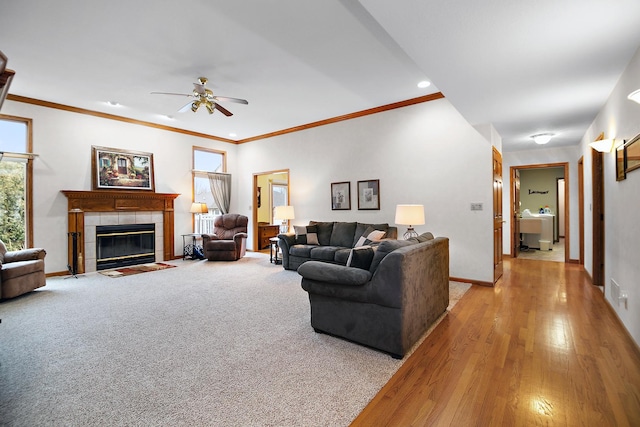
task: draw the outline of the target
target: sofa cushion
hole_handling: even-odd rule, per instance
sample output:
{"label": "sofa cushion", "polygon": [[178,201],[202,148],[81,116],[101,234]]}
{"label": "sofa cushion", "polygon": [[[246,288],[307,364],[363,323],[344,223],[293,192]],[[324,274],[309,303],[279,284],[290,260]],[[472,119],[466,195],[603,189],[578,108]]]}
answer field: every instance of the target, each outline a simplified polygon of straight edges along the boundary
{"label": "sofa cushion", "polygon": [[345,265],[346,265],[348,259],[351,252],[351,248],[341,248],[336,251],[334,257],[334,262],[338,264]]}
{"label": "sofa cushion", "polygon": [[386,255],[398,248],[415,244],[416,243],[405,240],[385,240],[379,244],[372,261],[369,270],[372,274],[377,268]]}
{"label": "sofa cushion", "polygon": [[[344,287],[359,286],[366,284],[371,278],[371,273],[365,270],[338,265],[324,263],[317,261],[310,261],[301,265],[297,271],[305,279],[313,281],[311,282],[302,281],[302,288],[308,291],[312,290],[329,296],[340,297],[341,288],[344,293]],[[334,286],[328,287],[322,283],[338,284],[343,286]],[[318,284],[312,282],[320,282]]]}
{"label": "sofa cushion", "polygon": [[330,245],[334,246],[338,246],[348,248],[352,248],[353,239],[356,228],[357,222],[335,222],[333,226],[330,241]]}
{"label": "sofa cushion", "polygon": [[435,239],[434,238],[433,234],[430,232],[426,232],[416,237],[412,237],[406,240],[416,243],[422,243],[431,240]]}
{"label": "sofa cushion", "polygon": [[317,231],[319,244],[327,246],[331,244],[331,236],[334,224],[334,222],[324,222],[310,221],[309,224],[311,226],[317,226]]}
{"label": "sofa cushion", "polygon": [[10,263],[3,265],[0,271],[2,281],[5,281],[40,271],[44,271],[44,260],[29,260],[27,261],[18,261]]}
{"label": "sofa cushion", "polygon": [[380,242],[386,233],[387,232],[380,230],[376,230],[372,227],[368,227],[359,238],[354,247],[367,246],[371,245],[374,242]]}
{"label": "sofa cushion", "polygon": [[341,247],[331,246],[325,246],[319,245],[321,246],[315,246],[311,248],[310,255],[311,259],[313,260],[334,261],[335,255],[336,252],[341,249]]}
{"label": "sofa cushion", "polygon": [[357,223],[356,230],[355,229],[354,238],[351,247],[355,247],[357,242],[367,229],[370,227],[375,230],[381,230],[386,232],[389,227],[388,223],[380,224],[373,224]]}
{"label": "sofa cushion", "polygon": [[318,247],[315,245],[297,244],[295,245],[290,247],[289,252],[290,255],[307,258],[311,258],[311,249]]}
{"label": "sofa cushion", "polygon": [[346,264],[347,267],[351,267],[369,270],[372,261],[374,256],[374,249],[370,246],[362,246],[351,249],[349,257]]}

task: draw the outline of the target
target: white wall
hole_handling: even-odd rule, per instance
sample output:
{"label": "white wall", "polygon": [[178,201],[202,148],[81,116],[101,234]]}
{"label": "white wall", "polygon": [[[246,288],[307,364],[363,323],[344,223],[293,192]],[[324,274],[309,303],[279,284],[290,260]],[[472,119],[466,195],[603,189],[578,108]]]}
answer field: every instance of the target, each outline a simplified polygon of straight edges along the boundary
{"label": "white wall", "polygon": [[[418,232],[428,231],[451,238],[451,275],[475,281],[493,282],[492,249],[492,164],[490,143],[468,124],[446,99],[443,99],[236,146],[211,140],[158,129],[11,101],[5,102],[1,113],[33,119],[34,152],[40,155],[34,163],[34,244],[48,249],[46,273],[66,271],[67,223],[67,200],[59,190],[91,190],[91,145],[150,152],[154,154],[156,192],[180,193],[175,205],[175,254],[182,254],[182,234],[191,232],[191,148],[195,145],[227,151],[227,171],[233,175],[232,210],[251,217],[253,174],[272,170],[291,169],[291,202],[295,207],[297,217],[293,224],[302,224],[312,220],[326,220],[394,223],[395,205],[402,203],[421,203],[425,205],[427,224],[415,227]],[[357,209],[356,181],[380,179],[381,210],[369,211]],[[350,181],[352,185],[352,211],[331,211],[330,182]],[[483,202],[484,211],[470,212],[470,202]]]}
{"label": "white wall", "polygon": [[[192,146],[213,148],[227,152],[227,169],[233,171],[237,163],[235,145],[163,130],[54,109],[7,100],[3,105],[2,114],[33,119],[33,152],[39,155],[34,162],[34,245],[48,250],[45,265],[47,273],[67,271],[67,200],[60,190],[91,190],[91,145],[126,149],[153,153],[154,160],[155,190],[160,193],[181,193],[175,202],[175,254],[182,254],[182,235],[192,232],[192,217],[189,211],[192,195]],[[235,179],[233,183],[234,189],[244,184]]]}
{"label": "white wall", "polygon": [[559,163],[569,163],[569,176],[564,178],[569,180],[569,243],[570,259],[575,260],[579,259],[578,208],[578,168],[579,151],[578,146],[509,152],[503,153],[503,200],[503,215],[506,220],[503,231],[503,251],[506,255],[511,253],[511,211],[510,190],[512,186],[510,175],[510,168],[527,165],[537,165]]}
{"label": "white wall", "polygon": [[[442,99],[316,128],[240,145],[238,149],[238,171],[243,180],[249,180],[253,173],[290,168],[290,184],[291,204],[295,207],[296,219],[291,222],[296,225],[305,224],[310,220],[325,220],[394,223],[395,205],[405,203],[425,204],[426,225],[415,227],[418,232],[432,231],[436,236],[450,237],[450,274],[455,277],[487,282],[493,282],[492,235],[492,156],[490,143],[468,124],[446,99]],[[380,179],[380,210],[357,210],[357,180]],[[351,181],[351,211],[331,211],[330,183]],[[251,187],[246,185],[236,194],[240,213],[251,215]],[[470,212],[470,202],[483,202],[483,212]],[[406,230],[404,226],[399,226],[400,236]]]}
{"label": "white wall", "polygon": [[[640,216],[640,170],[632,171],[625,180],[617,182],[615,175],[615,153],[606,153],[604,157],[605,209],[605,296],[636,342],[640,344],[640,264],[637,257],[640,252],[640,228],[637,221]],[[640,88],[640,50],[638,50],[619,80],[609,99],[592,124],[581,142],[580,151],[584,158],[585,174],[585,267],[591,274],[593,243],[591,233],[592,222],[590,212],[592,198],[591,171],[591,157],[589,144],[603,131],[606,138],[630,140],[640,133],[640,105],[627,99],[628,93]],[[616,281],[628,294],[628,305],[620,304],[611,297],[611,279]]]}

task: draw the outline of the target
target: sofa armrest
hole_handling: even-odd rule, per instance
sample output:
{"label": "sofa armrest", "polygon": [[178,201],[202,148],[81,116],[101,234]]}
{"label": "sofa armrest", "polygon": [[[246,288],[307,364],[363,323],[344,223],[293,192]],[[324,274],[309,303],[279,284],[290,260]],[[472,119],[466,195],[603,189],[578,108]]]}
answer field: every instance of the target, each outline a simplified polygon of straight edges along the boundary
{"label": "sofa armrest", "polygon": [[289,269],[289,251],[291,246],[295,245],[295,233],[282,233],[277,236],[279,239],[278,244],[280,249],[282,253],[282,264],[284,269]]}
{"label": "sofa armrest", "polygon": [[4,264],[7,264],[13,262],[33,260],[44,259],[46,255],[46,251],[41,248],[30,248],[17,251],[9,251],[5,253],[4,260]]}
{"label": "sofa armrest", "polygon": [[203,247],[210,241],[215,240],[219,240],[218,236],[214,234],[202,234],[201,236],[203,240]]}
{"label": "sofa armrest", "polygon": [[351,286],[361,286],[367,283],[371,278],[371,272],[358,268],[344,266],[317,261],[307,261],[298,268],[298,273],[305,279],[321,282],[328,284]]}

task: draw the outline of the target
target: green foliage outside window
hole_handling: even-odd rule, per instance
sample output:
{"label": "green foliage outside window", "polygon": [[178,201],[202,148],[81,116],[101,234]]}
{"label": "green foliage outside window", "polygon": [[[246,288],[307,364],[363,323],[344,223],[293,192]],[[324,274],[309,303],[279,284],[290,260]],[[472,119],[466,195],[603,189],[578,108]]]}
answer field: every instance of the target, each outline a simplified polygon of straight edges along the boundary
{"label": "green foliage outside window", "polygon": [[25,164],[3,160],[5,161],[0,161],[0,238],[5,244],[9,251],[19,250],[25,248],[25,189],[24,185],[25,181]]}

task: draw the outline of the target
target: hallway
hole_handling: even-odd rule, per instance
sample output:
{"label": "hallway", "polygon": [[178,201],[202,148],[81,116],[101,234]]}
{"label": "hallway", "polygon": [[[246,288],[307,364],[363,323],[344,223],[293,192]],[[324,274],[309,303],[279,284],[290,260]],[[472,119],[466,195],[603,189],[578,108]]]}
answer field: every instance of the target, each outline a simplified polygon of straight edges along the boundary
{"label": "hallway", "polygon": [[543,425],[568,426],[611,426],[640,425],[640,351],[605,301],[600,289],[592,284],[580,265],[521,259],[505,259],[503,276],[494,287],[473,286],[354,421],[353,426],[387,425],[392,426],[422,425],[429,426],[520,426]]}

